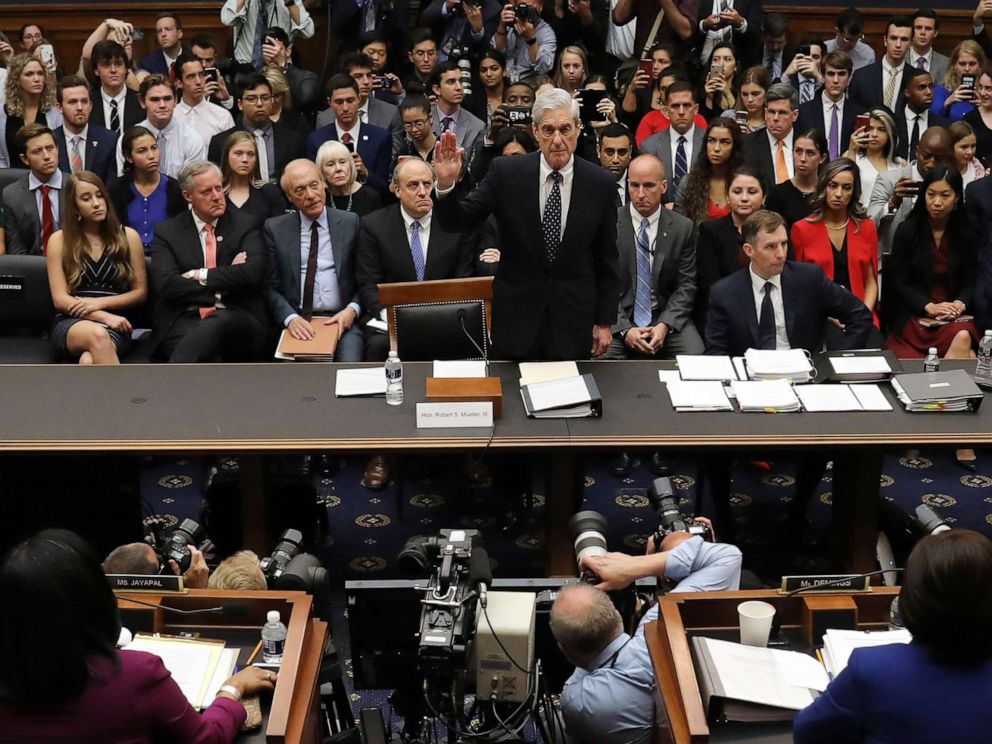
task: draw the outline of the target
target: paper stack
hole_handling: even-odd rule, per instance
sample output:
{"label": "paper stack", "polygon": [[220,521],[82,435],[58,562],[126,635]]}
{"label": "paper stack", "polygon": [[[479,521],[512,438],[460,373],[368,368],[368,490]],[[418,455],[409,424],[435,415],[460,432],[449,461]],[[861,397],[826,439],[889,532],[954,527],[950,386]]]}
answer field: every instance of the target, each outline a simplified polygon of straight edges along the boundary
{"label": "paper stack", "polygon": [[733,407],[726,394],[722,382],[716,381],[694,381],[672,380],[666,383],[668,392],[673,406],[676,411],[732,411]]}
{"label": "paper stack", "polygon": [[715,381],[726,381],[739,379],[730,356],[686,355],[675,355],[681,380]]}
{"label": "paper stack", "polygon": [[780,350],[768,350],[748,349],[745,353],[745,362],[748,375],[751,380],[785,379],[794,382],[807,382],[814,377],[814,370],[808,354],[802,349]]}
{"label": "paper stack", "polygon": [[210,704],[222,685],[233,673],[241,649],[235,648],[226,648],[223,641],[181,638],[173,636],[139,634],[125,647],[129,651],[143,651],[158,656],[192,706],[198,710]]}
{"label": "paper stack", "polygon": [[822,655],[824,665],[831,678],[836,677],[847,665],[850,655],[855,649],[900,643],[909,643],[912,639],[910,632],[906,629],[886,631],[865,631],[828,629],[823,637],[823,644]]}
{"label": "paper stack", "polygon": [[731,388],[736,398],[741,412],[765,412],[772,413],[801,411],[801,404],[790,383],[785,379],[769,379],[753,381],[731,381]]}

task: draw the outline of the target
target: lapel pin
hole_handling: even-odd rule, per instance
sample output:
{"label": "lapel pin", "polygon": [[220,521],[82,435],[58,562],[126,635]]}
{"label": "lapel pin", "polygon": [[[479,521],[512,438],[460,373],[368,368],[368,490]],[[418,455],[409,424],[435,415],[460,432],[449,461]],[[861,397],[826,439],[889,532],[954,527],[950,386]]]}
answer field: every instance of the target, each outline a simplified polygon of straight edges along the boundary
{"label": "lapel pin", "polygon": [[91,144],[93,147],[97,147],[98,146],[98,142],[95,140],[94,139],[91,143]]}
{"label": "lapel pin", "polygon": [[221,242],[224,240],[224,236],[222,235],[217,235],[216,238],[217,242]]}
{"label": "lapel pin", "polygon": [[668,233],[667,232],[663,232],[662,235],[663,238],[667,238],[668,237]]}

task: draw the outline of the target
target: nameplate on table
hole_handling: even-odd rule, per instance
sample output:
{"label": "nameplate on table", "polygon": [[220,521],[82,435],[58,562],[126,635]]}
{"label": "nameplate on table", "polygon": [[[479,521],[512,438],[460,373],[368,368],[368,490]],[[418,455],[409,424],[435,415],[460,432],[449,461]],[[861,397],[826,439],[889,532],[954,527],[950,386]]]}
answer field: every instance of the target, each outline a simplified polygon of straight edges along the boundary
{"label": "nameplate on table", "polygon": [[153,575],[142,575],[108,574],[107,577],[113,591],[140,592],[185,592],[181,576],[171,574]]}
{"label": "nameplate on table", "polygon": [[489,428],[493,426],[493,407],[492,402],[465,402],[417,403],[417,428],[461,428],[482,427]]}
{"label": "nameplate on table", "polygon": [[804,593],[829,592],[849,592],[856,591],[861,592],[870,590],[870,577],[857,575],[836,574],[838,575],[803,575],[783,576],[779,592],[786,593],[802,589]]}

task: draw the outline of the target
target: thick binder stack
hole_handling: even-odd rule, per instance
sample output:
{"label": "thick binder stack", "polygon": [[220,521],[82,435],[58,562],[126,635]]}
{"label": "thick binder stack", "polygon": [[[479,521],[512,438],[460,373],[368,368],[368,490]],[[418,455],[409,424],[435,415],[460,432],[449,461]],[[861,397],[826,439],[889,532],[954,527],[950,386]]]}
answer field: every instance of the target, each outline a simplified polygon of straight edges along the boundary
{"label": "thick binder stack", "polygon": [[892,378],[892,387],[908,412],[954,412],[977,411],[983,401],[983,392],[975,383],[970,374],[961,369],[942,372],[929,372],[897,375]]}
{"label": "thick binder stack", "polygon": [[823,352],[815,358],[815,366],[817,373],[816,383],[827,381],[849,383],[861,383],[880,382],[888,380],[895,374],[903,372],[901,364],[890,350],[868,350],[840,351]]}
{"label": "thick binder stack", "polygon": [[767,379],[765,380],[739,381],[732,381],[730,386],[735,396],[740,412],[765,412],[770,413],[793,412],[801,410],[801,404],[792,386],[787,379]]}
{"label": "thick binder stack", "polygon": [[802,349],[780,350],[769,350],[747,349],[744,358],[748,377],[752,380],[784,379],[797,383],[807,382],[813,379],[815,372],[809,355]]}

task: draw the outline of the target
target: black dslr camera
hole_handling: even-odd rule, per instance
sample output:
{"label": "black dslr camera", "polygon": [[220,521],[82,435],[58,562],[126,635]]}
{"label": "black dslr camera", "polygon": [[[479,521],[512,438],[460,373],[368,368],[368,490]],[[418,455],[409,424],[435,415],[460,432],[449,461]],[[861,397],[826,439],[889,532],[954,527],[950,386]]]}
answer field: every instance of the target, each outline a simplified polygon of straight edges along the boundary
{"label": "black dslr camera", "polygon": [[170,559],[175,561],[179,568],[180,575],[184,573],[189,569],[192,557],[189,546],[198,547],[205,537],[205,532],[200,524],[189,518],[182,521],[163,545],[161,551],[163,562],[167,564]]}
{"label": "black dslr camera", "polygon": [[667,477],[661,477],[654,480],[647,494],[650,503],[657,513],[659,521],[658,530],[653,533],[652,538],[656,550],[659,549],[664,538],[675,532],[686,532],[692,535],[699,535],[708,540],[712,541],[712,535],[708,525],[692,517],[683,515],[680,510],[678,502],[671,479]]}
{"label": "black dslr camera", "polygon": [[285,530],[280,537],[270,556],[266,556],[260,560],[259,565],[269,587],[273,588],[276,582],[282,575],[290,561],[301,553],[302,533],[298,530],[290,528]]}
{"label": "black dslr camera", "polygon": [[529,22],[536,25],[539,18],[536,9],[532,6],[526,3],[514,3],[513,8],[517,20],[525,22]]}

